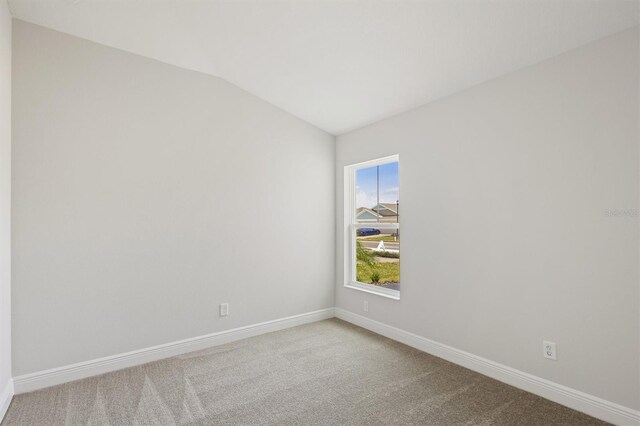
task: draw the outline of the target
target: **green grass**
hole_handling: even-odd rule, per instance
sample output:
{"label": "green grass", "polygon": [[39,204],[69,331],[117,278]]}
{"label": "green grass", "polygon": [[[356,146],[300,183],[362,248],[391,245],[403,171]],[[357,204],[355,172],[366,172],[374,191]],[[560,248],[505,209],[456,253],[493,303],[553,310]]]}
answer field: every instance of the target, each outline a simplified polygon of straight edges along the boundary
{"label": "green grass", "polygon": [[375,241],[394,242],[399,242],[400,240],[399,238],[397,239],[391,235],[375,235],[377,236],[361,237],[357,237],[358,240],[371,241]]}
{"label": "green grass", "polygon": [[380,275],[379,284],[390,283],[395,283],[400,282],[400,262],[388,263],[375,263],[371,266],[361,262],[357,263],[356,273],[357,281],[372,284],[371,276],[375,269]]}

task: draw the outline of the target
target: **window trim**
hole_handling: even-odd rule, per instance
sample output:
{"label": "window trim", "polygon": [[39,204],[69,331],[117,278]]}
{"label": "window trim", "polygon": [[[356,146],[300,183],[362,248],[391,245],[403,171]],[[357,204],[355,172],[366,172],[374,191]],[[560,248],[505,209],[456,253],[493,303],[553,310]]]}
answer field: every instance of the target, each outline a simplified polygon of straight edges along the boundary
{"label": "window trim", "polygon": [[344,287],[366,292],[395,300],[400,300],[400,291],[360,282],[356,280],[356,229],[361,228],[379,227],[390,229],[399,229],[399,223],[356,223],[355,193],[356,175],[357,170],[361,169],[399,161],[399,154],[393,155],[359,163],[348,165],[344,167],[344,258]]}

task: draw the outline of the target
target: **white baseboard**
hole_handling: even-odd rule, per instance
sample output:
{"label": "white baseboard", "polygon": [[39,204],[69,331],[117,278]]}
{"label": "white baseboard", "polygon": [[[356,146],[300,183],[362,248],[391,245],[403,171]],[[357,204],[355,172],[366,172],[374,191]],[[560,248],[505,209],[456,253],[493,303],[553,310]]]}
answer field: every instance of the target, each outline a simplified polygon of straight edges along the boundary
{"label": "white baseboard", "polygon": [[9,379],[5,386],[0,395],[0,421],[1,423],[6,413],[11,402],[12,398],[14,394],[14,384],[12,379]]}
{"label": "white baseboard", "polygon": [[336,317],[402,343],[485,375],[500,381],[600,419],[617,425],[640,425],[640,411],[629,408],[512,368],[452,347],[431,340],[400,329],[345,310],[340,308],[335,308]]}
{"label": "white baseboard", "polygon": [[156,346],[61,367],[14,377],[13,382],[16,394],[24,393],[125,368],[134,366],[182,354],[239,340],[300,325],[334,317],[334,308],[330,308],[292,316],[219,332]]}

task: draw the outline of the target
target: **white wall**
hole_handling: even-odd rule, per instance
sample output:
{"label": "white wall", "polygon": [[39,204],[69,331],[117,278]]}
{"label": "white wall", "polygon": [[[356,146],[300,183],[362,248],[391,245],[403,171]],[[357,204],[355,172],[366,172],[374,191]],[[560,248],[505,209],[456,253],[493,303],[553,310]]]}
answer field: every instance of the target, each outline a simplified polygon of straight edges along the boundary
{"label": "white wall", "polygon": [[[637,27],[423,107],[339,137],[337,143],[337,306],[483,357],[637,410],[640,406],[639,226],[637,212],[625,217],[606,217],[606,209],[638,209],[639,77],[639,32]],[[396,153],[400,154],[402,250],[400,302],[343,287],[343,166]],[[542,339],[558,342],[558,360],[554,362],[542,358]],[[363,299],[369,300],[369,313],[362,312]]]}
{"label": "white wall", "polygon": [[[14,29],[13,286],[14,376],[333,306],[334,300],[334,138],[220,79],[185,70],[15,20]],[[218,318],[218,303],[230,303],[230,316]]]}
{"label": "white wall", "polygon": [[0,0],[0,421],[3,415],[6,401],[11,389],[11,49],[12,25],[11,16],[6,1]]}

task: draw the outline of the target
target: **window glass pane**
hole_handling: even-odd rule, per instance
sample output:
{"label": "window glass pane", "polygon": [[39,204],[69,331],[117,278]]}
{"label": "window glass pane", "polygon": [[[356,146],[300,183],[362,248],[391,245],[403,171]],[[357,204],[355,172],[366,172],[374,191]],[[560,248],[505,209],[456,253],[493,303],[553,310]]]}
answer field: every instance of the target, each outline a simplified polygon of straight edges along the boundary
{"label": "window glass pane", "polygon": [[370,284],[396,290],[400,290],[400,237],[398,229],[391,229],[378,226],[354,229],[356,246],[356,281],[367,284]]}
{"label": "window glass pane", "polygon": [[399,221],[399,185],[398,162],[392,162],[381,165],[356,170],[355,195],[355,215],[356,223],[390,223]]}

